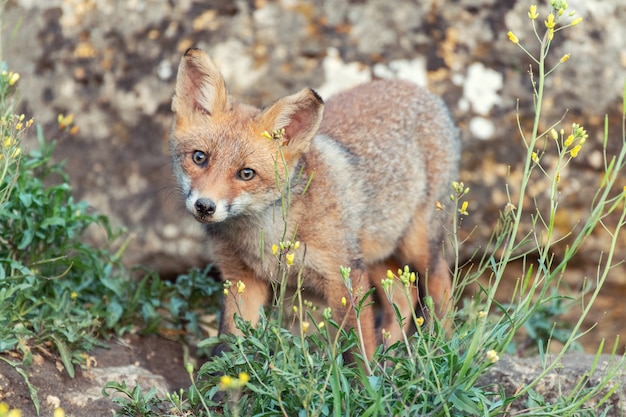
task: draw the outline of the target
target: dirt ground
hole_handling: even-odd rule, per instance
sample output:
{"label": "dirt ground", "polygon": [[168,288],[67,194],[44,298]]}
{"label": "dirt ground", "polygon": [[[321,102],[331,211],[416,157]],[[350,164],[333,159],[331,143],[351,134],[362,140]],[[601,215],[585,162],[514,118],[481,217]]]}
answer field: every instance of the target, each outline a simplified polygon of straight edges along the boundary
{"label": "dirt ground", "polygon": [[[55,408],[61,405],[67,417],[110,417],[114,415],[116,407],[112,400],[103,396],[101,390],[107,382],[113,380],[120,382],[124,379],[131,389],[138,380],[146,393],[153,385],[160,391],[170,392],[190,386],[189,377],[184,369],[182,344],[153,335],[140,337],[135,335],[131,335],[118,342],[109,342],[107,348],[97,348],[91,353],[96,363],[91,369],[77,369],[75,378],[71,379],[64,370],[60,371],[54,361],[37,355],[32,366],[26,370],[31,384],[36,387],[41,405],[40,416],[52,416]],[[16,370],[5,362],[0,360],[0,402],[6,402],[12,408],[21,409],[23,417],[37,416],[26,382]]]}

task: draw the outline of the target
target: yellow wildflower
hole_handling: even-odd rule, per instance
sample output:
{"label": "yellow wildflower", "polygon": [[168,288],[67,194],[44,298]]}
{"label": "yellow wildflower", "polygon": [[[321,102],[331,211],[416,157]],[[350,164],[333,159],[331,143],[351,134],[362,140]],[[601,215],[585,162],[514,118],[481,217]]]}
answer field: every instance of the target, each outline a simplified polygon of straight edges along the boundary
{"label": "yellow wildflower", "polygon": [[538,16],[537,9],[537,5],[531,5],[529,10],[528,15],[531,20],[535,20]]}
{"label": "yellow wildflower", "polygon": [[563,63],[570,59],[571,54],[569,53],[567,54],[565,54],[562,58],[561,56],[560,63]]}
{"label": "yellow wildflower", "polygon": [[53,413],[53,417],[65,417],[65,413],[63,409],[59,407],[55,408],[55,409]]}
{"label": "yellow wildflower", "polygon": [[564,146],[567,147],[571,145],[573,143],[574,139],[574,135],[570,134],[567,138],[564,143]]}
{"label": "yellow wildflower", "polygon": [[487,360],[491,363],[495,363],[500,359],[499,356],[496,351],[492,349],[487,352],[486,355]]}
{"label": "yellow wildflower", "polygon": [[519,40],[515,34],[511,31],[510,30],[507,34],[510,41],[515,44],[519,44]]}
{"label": "yellow wildflower", "polygon": [[575,19],[571,22],[571,26],[575,26],[582,22],[583,18],[581,17],[579,17]]}
{"label": "yellow wildflower", "polygon": [[245,290],[245,283],[240,280],[237,283],[237,293],[242,294]]}
{"label": "yellow wildflower", "polygon": [[271,254],[275,256],[278,252],[278,246],[275,244],[273,244],[271,248],[272,252],[273,253]]}
{"label": "yellow wildflower", "polygon": [[11,87],[12,86],[15,84],[16,84],[20,77],[20,75],[19,73],[11,72],[9,75],[8,83]]}
{"label": "yellow wildflower", "polygon": [[459,213],[464,215],[468,215],[469,214],[467,211],[468,206],[468,202],[466,201],[465,200],[462,204],[460,209],[458,209]]}
{"label": "yellow wildflower", "polygon": [[310,325],[310,323],[306,321],[302,322],[301,326],[303,333],[306,333]]}
{"label": "yellow wildflower", "polygon": [[249,374],[245,372],[241,372],[238,377],[241,384],[241,385],[245,385],[248,381],[249,383],[250,378]]}
{"label": "yellow wildflower", "polygon": [[345,297],[342,297],[341,300],[341,304],[344,308],[347,304],[347,301]]}
{"label": "yellow wildflower", "polygon": [[284,256],[286,256],[286,260],[288,265],[293,265],[294,259],[295,258],[295,254],[293,253],[289,253]]}
{"label": "yellow wildflower", "polygon": [[570,152],[570,154],[572,158],[576,158],[578,154],[582,147],[582,145],[581,144],[577,144]]}
{"label": "yellow wildflower", "polygon": [[221,390],[225,390],[231,388],[233,385],[233,378],[227,375],[224,375],[220,377],[220,388]]}
{"label": "yellow wildflower", "polygon": [[557,140],[558,139],[558,135],[557,131],[553,128],[552,130],[551,128],[550,134],[553,140]]}
{"label": "yellow wildflower", "polygon": [[555,25],[555,17],[553,13],[551,13],[550,15],[549,13],[547,20],[544,22],[546,27],[549,29],[554,29]]}
{"label": "yellow wildflower", "polygon": [[416,325],[419,327],[421,327],[424,323],[424,318],[422,317],[417,317],[415,321]]}
{"label": "yellow wildflower", "polygon": [[536,152],[532,152],[531,157],[531,158],[534,163],[538,163],[538,156]]}

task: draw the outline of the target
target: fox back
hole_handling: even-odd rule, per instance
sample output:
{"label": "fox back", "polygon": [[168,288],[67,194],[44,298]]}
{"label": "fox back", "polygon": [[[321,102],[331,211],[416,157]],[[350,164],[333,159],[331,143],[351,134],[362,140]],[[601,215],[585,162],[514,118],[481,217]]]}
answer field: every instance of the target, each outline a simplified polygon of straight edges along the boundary
{"label": "fox back", "polygon": [[[172,106],[175,117],[170,143],[175,173],[189,212],[206,227],[209,250],[224,279],[245,284],[246,289],[239,301],[227,296],[224,302],[220,332],[237,332],[232,318],[235,311],[254,323],[258,320],[259,308],[268,301],[269,282],[273,279],[280,257],[274,256],[271,247],[285,238],[301,242],[304,247],[293,259],[291,279],[302,269],[305,289],[322,296],[331,307],[347,315],[349,327],[356,325],[356,316],[342,305],[341,298],[350,295],[340,275],[340,266],[351,266],[352,286],[366,290],[373,285],[380,289],[380,272],[388,264],[410,265],[416,269],[440,312],[447,310],[451,291],[449,273],[442,255],[443,233],[442,220],[437,217],[436,203],[448,196],[451,182],[456,178],[460,152],[460,141],[447,110],[439,98],[409,82],[397,80],[373,81],[336,95],[325,104],[313,90],[306,89],[280,100],[265,110],[237,103],[229,97],[221,74],[205,53],[196,49],[189,49],[180,63]],[[362,317],[363,335],[369,356],[375,348],[374,320],[369,308]],[[387,307],[383,324],[398,340],[401,329],[393,323],[393,310]],[[406,317],[410,316],[411,303],[395,300]]]}

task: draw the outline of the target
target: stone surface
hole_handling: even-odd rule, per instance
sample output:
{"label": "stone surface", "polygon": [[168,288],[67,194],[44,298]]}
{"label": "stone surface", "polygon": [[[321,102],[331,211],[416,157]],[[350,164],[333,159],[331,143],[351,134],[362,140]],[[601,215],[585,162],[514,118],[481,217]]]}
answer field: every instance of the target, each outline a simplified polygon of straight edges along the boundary
{"label": "stone surface", "polygon": [[[22,111],[36,118],[48,138],[58,138],[57,159],[66,161],[77,197],[89,201],[94,209],[110,216],[115,224],[126,227],[133,238],[125,256],[127,263],[148,265],[168,276],[207,262],[200,226],[185,215],[171,173],[167,143],[171,117],[169,108],[179,57],[190,45],[206,49],[220,65],[232,94],[262,107],[307,85],[319,89],[324,96],[373,77],[402,76],[426,85],[444,98],[461,130],[464,147],[461,180],[471,187],[469,206],[471,215],[464,221],[461,234],[470,238],[461,252],[464,259],[485,244],[500,211],[505,207],[507,178],[515,195],[524,147],[518,133],[515,111],[519,103],[520,124],[527,130],[533,121],[528,70],[530,59],[506,38],[510,29],[535,53],[534,35],[527,17],[528,2],[495,0],[446,2],[438,0],[415,1],[281,0],[195,1],[97,0],[10,0],[3,14],[4,57],[12,69],[21,73]],[[626,5],[619,0],[571,1],[570,7],[585,19],[579,26],[558,34],[548,61],[553,64],[567,52],[572,58],[552,75],[547,84],[543,130],[563,116],[563,127],[579,121],[591,135],[579,157],[561,174],[560,213],[556,225],[557,236],[564,236],[585,217],[602,169],[603,115],[609,115],[609,157],[621,147],[621,95],[626,73]],[[615,266],[606,287],[607,295],[598,304],[590,323],[605,316],[623,317],[623,298],[626,294],[626,269],[618,263],[626,257],[626,234],[621,235]],[[595,280],[598,256],[607,250],[608,234],[600,228],[589,237],[584,253],[567,271],[568,285],[577,290],[587,278]],[[75,136],[58,132],[55,121],[58,113],[73,113],[80,130]],[[612,338],[624,330],[623,322],[602,323],[593,335]],[[532,197],[545,196],[547,183],[538,178],[528,190]],[[536,24],[541,31],[546,10],[540,6],[542,17]],[[555,159],[549,150],[544,160],[548,166]]]}

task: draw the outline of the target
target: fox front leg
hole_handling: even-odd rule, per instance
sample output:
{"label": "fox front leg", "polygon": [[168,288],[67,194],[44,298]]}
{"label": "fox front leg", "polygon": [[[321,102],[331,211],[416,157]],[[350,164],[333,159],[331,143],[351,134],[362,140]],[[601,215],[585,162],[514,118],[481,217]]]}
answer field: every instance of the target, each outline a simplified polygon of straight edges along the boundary
{"label": "fox front leg", "polygon": [[219,330],[219,334],[232,334],[241,335],[241,331],[236,327],[234,318],[235,314],[239,315],[244,321],[249,321],[254,327],[258,322],[260,315],[259,310],[265,305],[268,298],[269,290],[269,285],[267,281],[257,278],[252,272],[239,277],[232,277],[224,276],[225,280],[231,283],[228,289],[225,285],[226,290],[222,306]]}

